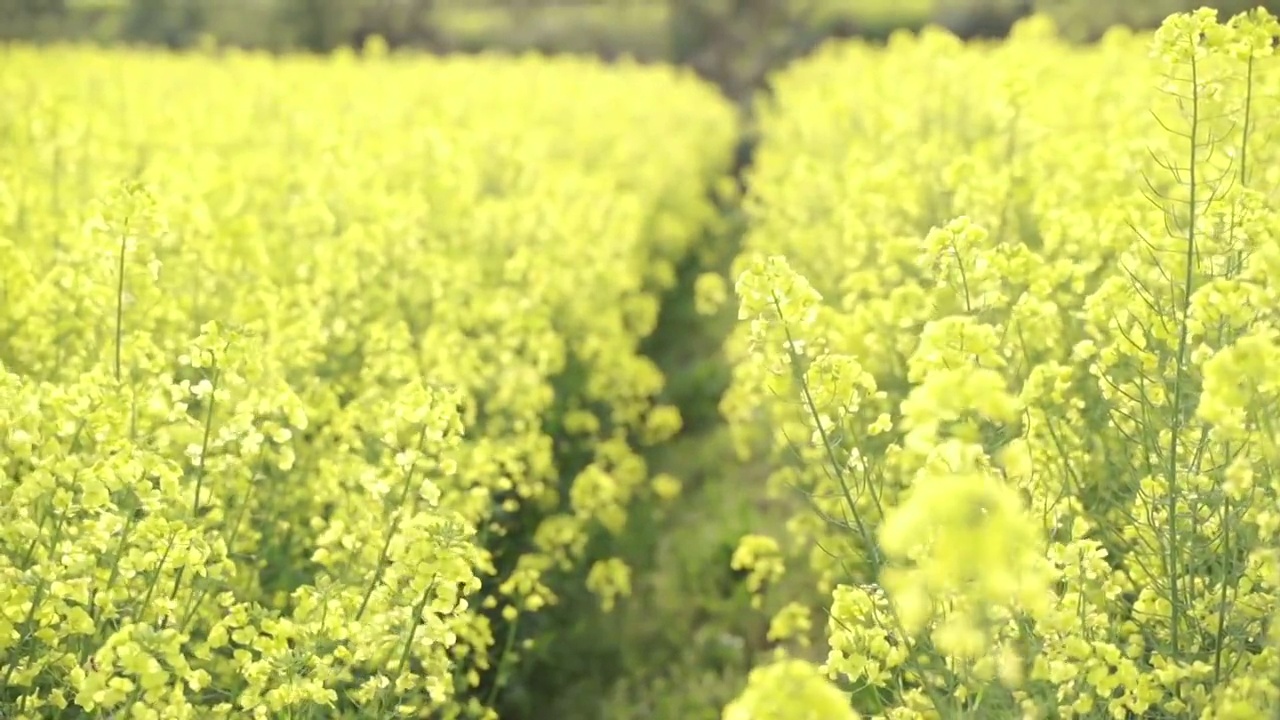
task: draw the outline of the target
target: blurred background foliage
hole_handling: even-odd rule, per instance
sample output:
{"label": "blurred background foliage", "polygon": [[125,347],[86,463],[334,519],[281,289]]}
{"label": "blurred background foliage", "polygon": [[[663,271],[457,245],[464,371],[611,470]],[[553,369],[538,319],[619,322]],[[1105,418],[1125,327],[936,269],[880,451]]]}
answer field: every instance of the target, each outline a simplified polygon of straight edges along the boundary
{"label": "blurred background foliage", "polygon": [[[505,52],[582,53],[684,64],[718,85],[743,107],[771,72],[830,38],[886,39],[893,31],[938,23],[967,38],[999,38],[1016,19],[1036,10],[1052,14],[1069,37],[1088,42],[1116,23],[1149,30],[1169,13],[1209,4],[1230,13],[1261,4],[1280,14],[1279,0],[0,0],[0,41],[55,42],[68,41],[186,48],[206,44],[264,50],[326,52],[342,46],[357,47],[374,34],[396,47],[412,47],[438,53]],[[769,649],[766,619],[773,608],[753,609],[728,563],[739,538],[747,532],[778,533],[788,510],[763,502],[766,468],[737,465],[716,412],[727,374],[718,349],[735,315],[731,302],[711,319],[694,314],[693,279],[704,270],[725,270],[742,223],[729,203],[724,227],[707,244],[717,250],[683,268],[680,286],[667,300],[659,330],[647,349],[668,376],[668,400],[677,403],[687,421],[684,434],[648,458],[654,472],[670,472],[685,482],[683,501],[663,516],[639,515],[620,552],[637,572],[633,598],[605,614],[588,594],[569,595],[538,630],[542,642],[503,698],[503,720],[718,720],[722,706],[741,690],[751,665]],[[798,587],[812,587],[798,575],[786,581]]]}
{"label": "blurred background foliage", "polygon": [[0,38],[44,41],[75,40],[188,47],[213,38],[220,45],[276,51],[294,50],[327,51],[342,46],[359,47],[368,36],[378,34],[395,47],[413,46],[437,52],[476,52],[486,50],[594,53],[607,58],[627,56],[646,61],[669,61],[689,65],[739,99],[761,84],[768,72],[831,37],[860,37],[880,41],[897,29],[939,23],[966,37],[1000,37],[1018,17],[1037,10],[1052,14],[1070,36],[1083,40],[1097,38],[1106,27],[1121,23],[1137,28],[1153,28],[1168,13],[1208,4],[1231,13],[1259,3],[1280,11],[1280,0],[773,0],[0,0]]}

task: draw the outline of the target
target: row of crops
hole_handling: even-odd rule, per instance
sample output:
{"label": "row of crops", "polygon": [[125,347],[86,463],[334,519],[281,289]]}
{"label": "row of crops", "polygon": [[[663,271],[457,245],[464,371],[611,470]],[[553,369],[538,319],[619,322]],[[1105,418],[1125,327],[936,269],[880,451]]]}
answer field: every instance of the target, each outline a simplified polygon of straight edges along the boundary
{"label": "row of crops", "polygon": [[[656,322],[659,296],[715,209],[705,190],[731,162],[735,118],[710,88],[666,70],[601,67],[579,60],[272,59],[266,56],[182,57],[75,49],[9,49],[0,65],[0,375],[0,709],[2,717],[379,717],[476,716],[520,648],[508,642],[521,618],[556,601],[551,577],[580,560],[591,534],[620,530],[634,501],[671,491],[672,478],[651,477],[636,450],[680,430],[679,412],[657,401],[664,378],[637,347]],[[628,568],[603,556],[590,567],[585,581],[607,601],[628,590]]]}
{"label": "row of crops", "polygon": [[[486,718],[566,583],[584,583],[606,608],[624,602],[637,577],[598,542],[679,493],[680,479],[651,471],[641,452],[681,431],[680,411],[662,400],[666,377],[642,351],[679,266],[718,222],[737,134],[735,110],[704,83],[669,68],[546,58],[430,59],[381,53],[311,57],[8,47],[0,56],[0,298],[0,718]],[[732,273],[699,279],[699,306],[735,302],[740,320],[725,349],[734,374],[720,409],[739,456],[767,464],[774,504],[794,510],[784,532],[744,536],[731,562],[769,615],[777,655],[754,672],[725,720],[1028,718],[1259,718],[1280,709],[1280,447],[1274,438],[1280,398],[1280,172],[1280,76],[1272,56],[1280,23],[1264,13],[1221,20],[1205,12],[1172,16],[1155,35],[1114,31],[1093,47],[1069,47],[1038,17],[1000,45],[967,46],[940,32],[896,36],[887,48],[838,43],[780,73],[759,108],[760,146],[742,207],[749,226]]]}
{"label": "row of crops", "polygon": [[[1279,74],[1272,54],[1280,23],[1264,14],[1218,23],[1211,11],[1171,17],[1154,36],[1115,31],[1086,50],[1060,44],[1043,21],[1024,22],[1006,45],[975,51],[937,32],[894,42],[886,52],[848,45],[833,47],[777,79],[776,102],[764,108],[749,235],[734,275],[742,319],[734,339],[735,383],[721,405],[743,452],[768,453],[775,461],[772,489],[798,505],[786,536],[744,539],[737,560],[765,588],[790,566],[809,572],[827,612],[814,617],[805,598],[791,598],[774,617],[774,632],[787,638],[816,623],[827,631],[821,660],[866,716],[900,718],[1259,718],[1280,712],[1280,476],[1276,464],[1280,349]],[[761,704],[794,698],[789,665],[757,679]]]}

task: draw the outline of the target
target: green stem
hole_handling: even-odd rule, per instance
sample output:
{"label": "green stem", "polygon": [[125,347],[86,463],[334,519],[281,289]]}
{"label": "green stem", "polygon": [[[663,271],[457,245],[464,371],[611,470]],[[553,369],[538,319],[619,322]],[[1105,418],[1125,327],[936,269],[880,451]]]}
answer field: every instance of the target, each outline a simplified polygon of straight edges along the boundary
{"label": "green stem", "polygon": [[[115,561],[111,563],[111,570],[103,591],[109,592],[119,575],[120,567],[120,562],[123,557],[125,547],[128,542],[137,518],[137,512],[132,509],[128,511],[125,524],[121,530],[117,544],[117,550],[115,556]],[[93,607],[91,615],[96,625],[98,618],[98,609],[94,600],[96,589],[91,596],[91,603]]]}
{"label": "green stem", "polygon": [[509,623],[502,653],[499,657],[494,679],[485,701],[485,707],[491,708],[502,685],[507,665],[507,660],[515,641],[520,616],[518,613],[516,618]]}
{"label": "green stem", "polygon": [[122,350],[126,256],[128,237],[128,218],[126,218],[124,230],[120,238],[120,247],[118,263],[117,292],[117,301],[115,325],[114,374],[117,383],[121,382],[122,376]]}
{"label": "green stem", "polygon": [[1179,585],[1180,559],[1178,524],[1179,485],[1178,478],[1178,457],[1181,432],[1183,428],[1183,399],[1187,377],[1187,350],[1189,339],[1189,315],[1194,284],[1197,208],[1197,179],[1199,107],[1198,67],[1193,53],[1191,60],[1191,124],[1189,146],[1189,212],[1183,283],[1180,313],[1179,333],[1172,401],[1170,444],[1166,472],[1166,480],[1168,485],[1167,504],[1168,553],[1167,566],[1170,584],[1171,622],[1170,639],[1173,658],[1180,656],[1181,634],[1180,629],[1183,611]]}
{"label": "green stem", "polygon": [[[34,632],[31,628],[35,621],[36,615],[45,598],[50,583],[42,575],[39,580],[29,608],[21,625],[26,632],[23,642],[19,642],[12,647],[7,657],[4,676],[0,680],[0,689],[9,687],[10,680],[17,667],[20,649]],[[50,546],[54,550],[60,541],[64,525],[65,515],[61,515],[58,519],[53,531]]]}
{"label": "green stem", "polygon": [[[406,471],[401,496],[397,504],[402,511],[394,516],[380,552],[374,576],[365,592],[355,618],[358,622],[362,618],[374,591],[381,580],[386,568],[389,555],[389,547],[398,530],[399,525],[404,516],[403,505],[411,490],[417,464],[415,461]],[[425,441],[427,428],[424,424],[420,432],[418,440],[419,451]]]}
{"label": "green stem", "polygon": [[409,630],[398,664],[396,673],[397,679],[403,674],[410,658],[417,628],[421,625],[421,616],[424,609],[436,584],[438,578],[433,578],[431,582],[427,585],[414,607]]}
{"label": "green stem", "polygon": [[158,563],[143,599],[137,611],[136,618],[139,622],[143,621],[144,614],[148,608],[155,590],[159,583],[160,577],[167,559],[175,544],[177,536],[176,533],[170,535],[169,539],[164,552],[159,559]]}
{"label": "green stem", "polygon": [[[1222,516],[1223,547],[1222,552],[1222,573],[1220,581],[1217,626],[1215,632],[1215,641],[1213,665],[1214,669],[1214,687],[1220,687],[1222,675],[1222,660],[1225,647],[1229,586],[1233,572],[1231,537],[1231,500],[1229,496],[1224,498]],[[1252,85],[1254,69],[1254,59],[1251,53],[1246,64],[1246,91],[1240,154],[1240,178],[1242,187],[1248,187],[1248,151],[1252,104]],[[1237,251],[1237,269],[1243,265],[1243,251]]]}
{"label": "green stem", "polygon": [[[226,546],[229,552],[234,552],[235,544],[244,519],[247,514],[256,484],[250,482],[243,501],[226,540]],[[179,629],[185,631],[188,625],[194,617],[208,594],[208,588],[200,588],[193,597],[188,608],[183,614]],[[260,459],[258,464],[260,468],[264,461]],[[265,450],[259,455],[265,454]],[[175,583],[175,595],[177,586]]]}
{"label": "green stem", "polygon": [[218,387],[221,374],[215,359],[211,384],[212,388],[210,392],[203,431],[201,452],[196,469],[196,478],[195,493],[193,501],[193,515],[198,517],[200,510],[200,499],[203,483],[206,473],[206,458],[208,451],[211,437],[212,423]]}
{"label": "green stem", "polygon": [[[22,622],[21,626],[28,632],[24,640],[30,637],[30,628],[34,622],[36,613],[43,602],[48,585],[43,576],[39,581],[31,601],[31,605]],[[0,689],[9,687],[10,680],[18,664],[18,652],[24,643],[17,643],[10,652],[6,662],[7,666],[3,678],[0,678]]]}
{"label": "green stem", "polygon": [[[862,540],[868,549],[874,569],[878,571],[881,561],[878,549],[870,532],[862,518],[843,471],[844,466],[837,458],[833,444],[822,421],[802,370],[799,365],[800,357],[794,348],[794,340],[787,323],[782,320],[782,325],[787,342],[787,347],[793,371],[796,375],[807,410],[815,422],[826,453],[842,492],[843,498],[857,527]],[[775,309],[781,319],[782,315],[779,297],[774,293],[772,298]]]}

